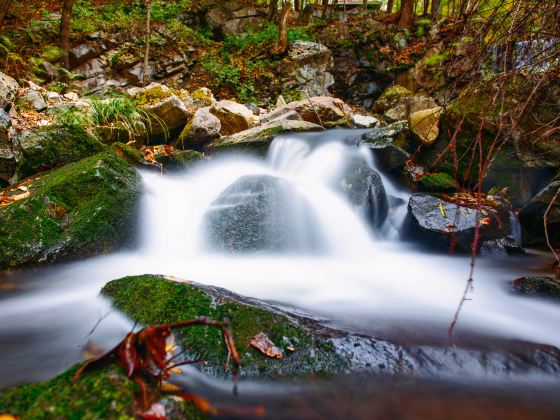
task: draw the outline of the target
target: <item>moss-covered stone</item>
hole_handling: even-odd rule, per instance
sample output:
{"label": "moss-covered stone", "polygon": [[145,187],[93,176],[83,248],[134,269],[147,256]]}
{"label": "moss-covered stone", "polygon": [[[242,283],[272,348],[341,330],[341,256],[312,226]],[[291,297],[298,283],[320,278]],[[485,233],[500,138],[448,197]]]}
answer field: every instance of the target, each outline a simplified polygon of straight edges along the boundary
{"label": "moss-covered stone", "polygon": [[111,145],[112,151],[118,156],[124,159],[128,162],[132,164],[137,164],[144,163],[144,158],[141,152],[133,147],[121,142],[116,142]]}
{"label": "moss-covered stone", "polygon": [[[114,306],[142,324],[155,324],[168,323],[191,319],[198,316],[204,316],[219,321],[227,319],[231,320],[231,329],[242,360],[242,374],[250,376],[259,375],[274,375],[293,376],[335,371],[343,369],[348,365],[336,353],[330,341],[316,336],[297,324],[285,314],[270,307],[261,306],[256,302],[245,299],[224,290],[192,283],[172,281],[161,276],[145,275],[143,276],[127,277],[109,282],[102,290],[102,294],[111,298]],[[180,344],[191,352],[207,361],[210,371],[219,375],[223,374],[227,355],[220,333],[216,328],[198,326],[182,330],[179,337]],[[253,336],[263,331],[283,352],[283,359],[272,359],[264,356],[249,345]]]}
{"label": "moss-covered stone", "polygon": [[47,173],[27,184],[29,197],[0,208],[0,269],[59,260],[63,257],[87,256],[107,252],[130,242],[136,221],[138,202],[141,191],[140,177],[128,163],[111,152],[104,152]]}
{"label": "moss-covered stone", "polygon": [[205,146],[205,150],[211,153],[222,151],[247,151],[259,153],[265,153],[274,137],[280,134],[290,132],[316,131],[324,129],[316,124],[304,121],[285,120],[277,122],[273,121],[235,134],[217,139],[211,142]]}
{"label": "moss-covered stone", "polygon": [[419,185],[423,191],[432,192],[452,192],[457,190],[457,184],[454,178],[449,175],[445,173],[432,173],[434,174],[425,175],[419,179]]}
{"label": "moss-covered stone", "polygon": [[201,161],[205,159],[203,153],[192,150],[179,150],[175,149],[170,155],[156,155],[155,159],[158,163],[162,165],[165,170],[169,172],[175,172],[183,170],[189,168],[194,163]]}
{"label": "moss-covered stone", "polygon": [[[72,379],[80,365],[76,365],[60,375],[48,381],[0,390],[0,413],[12,414],[22,419],[135,419],[132,404],[134,395],[137,390],[137,385],[125,375],[124,371],[115,365],[102,369],[83,374],[77,382],[73,384]],[[170,418],[180,418],[199,419],[204,418],[192,405],[184,403],[177,403],[177,415]]]}
{"label": "moss-covered stone", "polygon": [[33,174],[63,164],[71,163],[103,151],[107,148],[81,127],[76,126],[58,127],[46,126],[23,131],[17,134],[14,140],[17,164],[15,177],[21,179]]}
{"label": "moss-covered stone", "polygon": [[512,282],[511,287],[512,292],[519,295],[531,296],[556,300],[560,302],[560,280],[549,277],[523,277],[517,279]]}
{"label": "moss-covered stone", "polygon": [[413,92],[400,85],[395,85],[386,89],[383,93],[377,100],[374,105],[375,112],[381,113],[387,109],[391,108],[396,105],[399,99],[406,97],[412,96]]}

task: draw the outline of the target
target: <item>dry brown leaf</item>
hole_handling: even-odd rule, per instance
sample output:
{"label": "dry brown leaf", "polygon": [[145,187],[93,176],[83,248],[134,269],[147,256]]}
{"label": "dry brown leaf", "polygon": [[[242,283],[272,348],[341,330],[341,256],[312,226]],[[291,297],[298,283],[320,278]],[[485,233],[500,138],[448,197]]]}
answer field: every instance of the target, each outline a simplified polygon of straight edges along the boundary
{"label": "dry brown leaf", "polygon": [[266,356],[272,358],[277,358],[279,359],[283,357],[281,350],[277,347],[274,344],[267,335],[262,332],[260,332],[251,339],[250,345]]}

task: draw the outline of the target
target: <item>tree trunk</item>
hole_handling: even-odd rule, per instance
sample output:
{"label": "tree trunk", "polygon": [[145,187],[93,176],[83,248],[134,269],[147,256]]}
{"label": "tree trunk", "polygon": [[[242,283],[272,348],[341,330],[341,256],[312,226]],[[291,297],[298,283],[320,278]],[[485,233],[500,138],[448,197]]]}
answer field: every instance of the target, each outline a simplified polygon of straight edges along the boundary
{"label": "tree trunk", "polygon": [[270,0],[268,18],[268,20],[271,21],[275,18],[277,12],[278,4],[278,0]]}
{"label": "tree trunk", "polygon": [[300,12],[301,8],[301,0],[294,0],[294,9],[296,12]]}
{"label": "tree trunk", "polygon": [[147,10],[146,25],[146,30],[145,51],[143,67],[143,85],[145,86],[148,84],[149,76],[148,72],[149,64],[150,42],[151,30],[151,0],[145,0],[146,10]]}
{"label": "tree trunk", "polygon": [[286,51],[288,43],[288,37],[287,33],[289,16],[290,16],[291,3],[287,0],[283,5],[280,19],[279,28],[279,32],[280,36],[278,41],[271,50],[270,53],[272,55],[282,55]]}
{"label": "tree trunk", "polygon": [[423,16],[427,16],[429,12],[429,0],[423,0]]}
{"label": "tree trunk", "polygon": [[387,13],[392,13],[394,2],[394,0],[388,0],[387,7]]}
{"label": "tree trunk", "polygon": [[401,5],[399,23],[399,27],[412,31],[414,26],[414,4],[413,0],[402,0]]}
{"label": "tree trunk", "polygon": [[431,20],[434,22],[438,20],[440,15],[441,0],[432,0],[431,11]]}
{"label": "tree trunk", "polygon": [[9,10],[10,5],[12,0],[0,0],[0,30],[1,28],[2,30],[5,17]]}
{"label": "tree trunk", "polygon": [[70,30],[72,11],[74,0],[63,0],[63,6],[61,19],[60,32],[60,45],[63,52],[62,65],[65,69],[69,70],[70,66],[69,60],[70,42]]}

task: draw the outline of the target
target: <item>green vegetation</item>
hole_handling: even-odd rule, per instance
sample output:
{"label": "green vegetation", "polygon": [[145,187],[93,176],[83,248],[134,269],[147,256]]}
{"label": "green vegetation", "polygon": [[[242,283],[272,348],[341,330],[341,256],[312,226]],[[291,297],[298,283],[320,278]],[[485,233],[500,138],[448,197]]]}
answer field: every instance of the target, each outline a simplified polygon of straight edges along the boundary
{"label": "green vegetation", "polygon": [[[144,325],[151,325],[176,322],[201,316],[220,321],[227,319],[231,320],[231,329],[242,359],[243,374],[252,375],[259,374],[302,375],[344,369],[345,363],[335,353],[330,342],[314,337],[285,316],[266,309],[247,304],[218,291],[193,284],[171,281],[159,276],[146,275],[142,276],[127,277],[109,282],[102,290],[102,294],[111,298],[115,307]],[[202,358],[209,363],[214,373],[222,373],[228,356],[219,331],[214,328],[198,326],[185,329],[180,333],[180,344],[192,352],[192,356]],[[250,346],[251,337],[263,331],[276,345],[284,350],[284,359],[269,359]],[[287,347],[293,347],[294,351],[290,351]]]}
{"label": "green vegetation", "polygon": [[[23,419],[55,419],[59,418],[92,420],[101,419],[134,419],[133,402],[134,395],[137,391],[137,385],[127,377],[123,370],[115,365],[111,366],[82,375],[76,383],[72,383],[72,378],[79,368],[78,364],[58,376],[48,381],[0,390],[0,413],[16,415]],[[195,420],[204,418],[190,403],[178,402],[174,400],[169,400],[177,410],[169,410],[177,414],[171,418],[187,418]]]}
{"label": "green vegetation", "polygon": [[419,180],[420,187],[425,191],[432,192],[452,192],[457,190],[457,184],[454,178],[449,175],[445,173],[434,173],[421,177]]}
{"label": "green vegetation", "polygon": [[130,243],[133,237],[141,188],[140,177],[126,162],[111,152],[105,152],[49,172],[26,186],[31,196],[0,208],[0,269],[11,267],[48,262],[63,257],[71,257],[93,255],[106,252]]}

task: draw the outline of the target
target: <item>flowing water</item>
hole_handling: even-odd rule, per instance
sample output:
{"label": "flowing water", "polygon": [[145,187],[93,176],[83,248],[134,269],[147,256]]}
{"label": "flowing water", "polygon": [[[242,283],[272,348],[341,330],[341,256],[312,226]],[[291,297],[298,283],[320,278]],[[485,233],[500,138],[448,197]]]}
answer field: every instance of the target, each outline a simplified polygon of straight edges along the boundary
{"label": "flowing water", "polygon": [[[265,159],[240,155],[218,156],[178,176],[165,176],[152,172],[142,173],[145,189],[140,227],[140,244],[133,250],[46,268],[4,274],[0,279],[0,386],[48,378],[80,360],[84,345],[89,340],[106,347],[118,341],[131,327],[130,320],[111,310],[110,304],[97,295],[107,281],[127,275],[151,273],[164,274],[223,287],[243,295],[276,302],[305,311],[341,328],[370,335],[420,344],[444,339],[463,291],[470,268],[468,257],[428,254],[418,247],[398,240],[398,230],[405,216],[408,194],[382,175],[384,187],[394,203],[384,224],[376,228],[367,221],[363,208],[352,205],[341,187],[350,163],[358,162],[374,169],[375,164],[368,149],[349,141],[360,133],[355,131],[333,130],[325,133],[289,135],[275,139]],[[536,272],[548,262],[545,256],[533,253],[528,257],[479,258],[476,263],[474,289],[460,316],[458,333],[508,340],[518,340],[560,346],[560,306],[547,302],[514,296],[508,293],[508,282],[522,275]],[[226,220],[233,231],[251,237],[249,249],[235,249],[230,242],[220,243],[220,230],[212,229],[215,217],[263,191],[238,187],[240,179],[258,180],[275,185],[274,202],[266,208],[265,224],[253,225],[243,220]],[[517,224],[512,223],[515,236],[519,234]]]}

